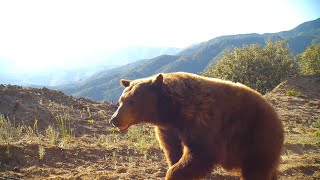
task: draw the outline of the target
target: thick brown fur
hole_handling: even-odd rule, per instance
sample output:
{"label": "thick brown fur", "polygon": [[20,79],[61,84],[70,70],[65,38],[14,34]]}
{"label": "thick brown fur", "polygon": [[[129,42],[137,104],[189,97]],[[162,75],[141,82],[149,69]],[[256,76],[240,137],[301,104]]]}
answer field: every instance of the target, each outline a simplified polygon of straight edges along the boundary
{"label": "thick brown fur", "polygon": [[167,180],[180,179],[196,179],[203,178],[210,173],[214,165],[220,165],[227,170],[240,169],[242,174],[242,179],[262,180],[277,179],[277,170],[284,138],[283,126],[274,109],[263,96],[251,89],[241,84],[212,78],[208,78],[192,74],[179,72],[177,73],[160,74],[151,77],[132,81],[122,80],[122,85],[126,87],[119,101],[120,106],[113,116],[111,122],[122,130],[129,128],[132,124],[147,123],[156,126],[157,137],[166,157],[169,167],[166,177]]}

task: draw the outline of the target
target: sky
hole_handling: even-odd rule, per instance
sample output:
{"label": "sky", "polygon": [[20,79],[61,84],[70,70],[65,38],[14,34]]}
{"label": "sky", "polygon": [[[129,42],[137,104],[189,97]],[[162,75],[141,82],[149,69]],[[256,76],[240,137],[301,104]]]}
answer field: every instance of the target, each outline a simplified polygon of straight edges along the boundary
{"label": "sky", "polygon": [[85,66],[96,61],[91,58],[94,54],[130,46],[175,47],[182,48],[223,35],[250,33],[272,33],[291,29],[304,22],[320,18],[320,1],[316,0],[106,0],[102,1],[92,0],[83,1],[77,0],[0,0],[0,71],[13,73],[24,72],[34,72],[46,70],[53,67],[60,67]]}

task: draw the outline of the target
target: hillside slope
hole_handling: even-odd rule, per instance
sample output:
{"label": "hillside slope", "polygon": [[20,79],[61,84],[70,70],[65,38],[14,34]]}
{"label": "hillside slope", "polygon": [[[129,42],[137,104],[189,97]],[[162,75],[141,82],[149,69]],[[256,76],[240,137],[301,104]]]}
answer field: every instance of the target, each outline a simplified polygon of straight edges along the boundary
{"label": "hillside slope", "polygon": [[273,104],[284,124],[286,135],[284,149],[282,155],[282,162],[280,167],[281,175],[286,177],[285,179],[316,179],[320,177],[320,134],[315,133],[320,131],[320,76],[296,76],[282,83],[271,92],[266,94],[266,98]]}
{"label": "hillside slope", "polygon": [[[4,115],[10,119],[8,120],[14,121],[15,125],[24,125],[34,127],[35,122],[39,131],[43,130],[50,125],[57,125],[57,116],[62,116],[68,118],[71,127],[75,133],[83,133],[85,129],[86,133],[96,131],[101,131],[102,127],[107,125],[108,118],[115,109],[115,106],[108,103],[99,103],[88,99],[80,98],[75,98],[71,96],[68,96],[59,91],[56,91],[45,88],[40,89],[36,88],[29,88],[20,86],[0,85],[0,114]],[[87,120],[89,120],[92,119],[97,121],[88,128],[86,127],[88,124]]]}
{"label": "hillside slope", "polygon": [[[110,117],[115,107],[108,104],[103,104],[83,99],[78,99],[64,95],[59,92],[42,89],[29,89],[13,86],[0,86],[0,102],[7,102],[0,105],[0,113],[8,114],[12,117],[20,117],[20,113],[30,114],[31,125],[37,114],[33,110],[42,109],[40,114],[61,113],[65,112],[68,107],[73,106],[75,112],[70,111],[70,119],[75,122],[72,126],[75,134],[67,147],[62,147],[56,143],[48,142],[44,131],[40,130],[39,134],[22,134],[4,144],[0,139],[0,179],[42,179],[46,178],[61,179],[163,179],[167,169],[165,158],[158,146],[152,129],[145,126],[133,126],[126,132],[120,133],[116,131],[104,120]],[[273,104],[283,122],[285,129],[285,144],[282,152],[279,176],[281,180],[291,179],[296,180],[303,180],[316,179],[320,177],[320,136],[316,136],[315,132],[320,132],[320,76],[297,76],[282,83],[265,97]],[[226,172],[217,166],[206,179],[231,180],[239,180],[238,173]],[[26,107],[19,112],[14,110],[13,105],[16,102]],[[88,123],[87,119],[89,115],[88,107],[92,113],[90,119],[94,119],[95,123]],[[40,147],[45,148],[45,153],[41,159]],[[43,103],[37,104],[41,98]],[[82,119],[79,114],[83,113]],[[8,108],[4,106],[8,104]]]}
{"label": "hillside slope", "polygon": [[[313,21],[304,23],[289,31],[285,31],[277,33],[255,34],[246,34],[223,36],[217,37],[208,41],[192,46],[182,51],[176,55],[166,55],[134,63],[140,65],[134,66],[131,64],[117,68],[116,71],[112,70],[105,71],[92,76],[91,78],[76,86],[72,87],[59,87],[63,92],[74,95],[78,97],[84,97],[99,101],[117,102],[122,90],[119,86],[119,80],[122,78],[132,79],[145,77],[160,72],[174,72],[181,71],[193,73],[197,73],[201,72],[206,68],[216,62],[217,58],[224,49],[231,49],[235,47],[240,47],[245,44],[251,44],[255,43],[263,45],[265,44],[266,39],[276,40],[279,39],[287,39],[289,45],[293,54],[297,54],[303,52],[308,45],[320,42],[320,18]],[[123,67],[124,71],[118,71]]]}

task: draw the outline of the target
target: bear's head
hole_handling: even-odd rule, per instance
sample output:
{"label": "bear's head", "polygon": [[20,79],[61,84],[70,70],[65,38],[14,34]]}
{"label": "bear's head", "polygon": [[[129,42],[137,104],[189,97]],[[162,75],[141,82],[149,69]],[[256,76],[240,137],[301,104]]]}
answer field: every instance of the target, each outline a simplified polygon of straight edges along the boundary
{"label": "bear's head", "polygon": [[163,75],[159,73],[159,75],[148,78],[133,80],[120,80],[120,84],[125,88],[119,100],[119,106],[117,110],[111,118],[110,122],[121,130],[126,130],[132,125],[140,123],[148,123],[155,124],[159,119],[159,113],[158,108],[160,100],[159,90],[160,90],[163,83]]}

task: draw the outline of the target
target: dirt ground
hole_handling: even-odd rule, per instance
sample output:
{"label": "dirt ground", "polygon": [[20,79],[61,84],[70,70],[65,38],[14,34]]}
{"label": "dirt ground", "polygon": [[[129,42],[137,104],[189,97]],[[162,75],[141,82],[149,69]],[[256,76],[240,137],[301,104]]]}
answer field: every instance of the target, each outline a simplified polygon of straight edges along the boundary
{"label": "dirt ground", "polygon": [[[0,85],[0,113],[14,122],[15,127],[25,127],[18,136],[8,137],[0,142],[0,179],[163,179],[168,168],[163,154],[156,142],[152,129],[144,126],[135,126],[130,128],[128,132],[120,133],[109,125],[108,120],[116,107],[107,103],[100,103],[85,99],[77,99],[45,88],[41,89],[26,88],[17,86]],[[320,130],[320,76],[298,76],[282,83],[271,92],[266,95],[267,99],[274,105],[285,126],[286,137],[279,174],[280,179],[320,179],[320,135],[315,134]],[[217,166],[206,179],[224,179],[228,180],[239,179],[237,172],[227,172]],[[61,137],[62,132],[57,123],[58,116],[68,120],[71,131],[70,137],[63,141]],[[50,124],[59,134],[55,139],[54,132],[47,129]]]}

